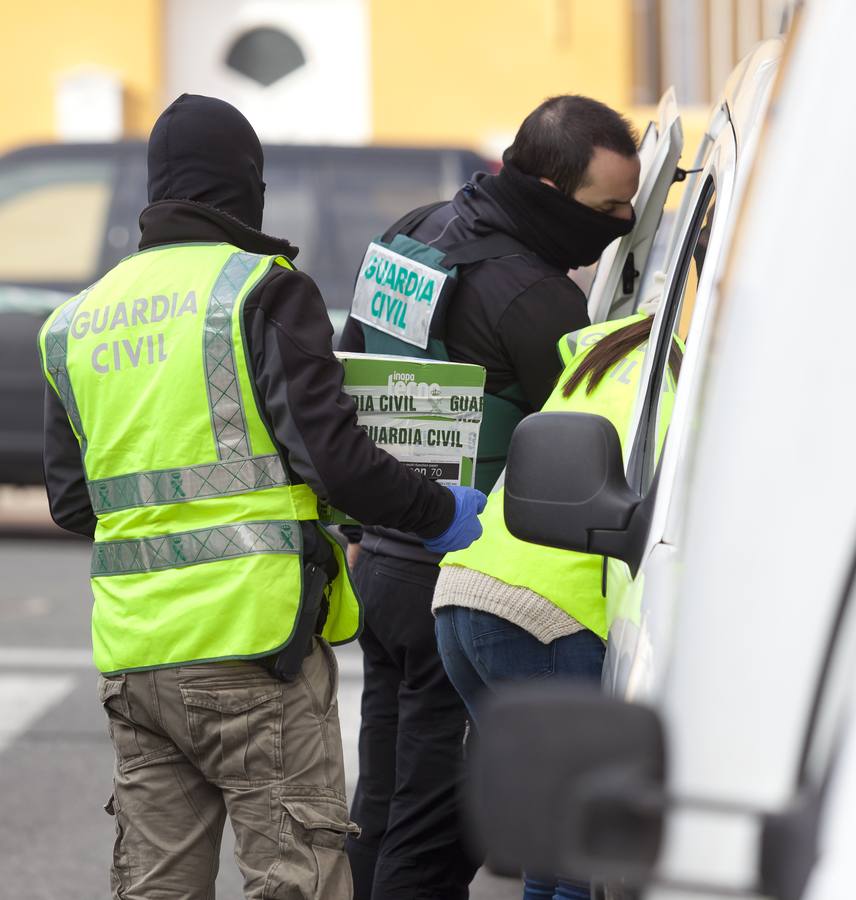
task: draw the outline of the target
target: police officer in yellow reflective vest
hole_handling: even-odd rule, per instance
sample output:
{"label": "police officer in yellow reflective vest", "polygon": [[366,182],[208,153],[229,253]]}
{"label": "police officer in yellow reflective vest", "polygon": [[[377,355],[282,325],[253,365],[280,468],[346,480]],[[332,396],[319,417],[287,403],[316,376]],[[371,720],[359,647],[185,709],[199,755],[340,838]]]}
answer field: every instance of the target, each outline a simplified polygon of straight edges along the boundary
{"label": "police officer in yellow reflective vest", "polygon": [[[607,631],[606,600],[602,594],[603,557],[529,544],[514,537],[504,525],[502,479],[491,494],[482,521],[484,532],[470,547],[444,557],[432,607],[436,618],[437,642],[446,672],[468,709],[472,723],[478,724],[479,704],[485,692],[507,681],[556,677],[600,682]],[[544,412],[587,412],[607,417],[615,426],[623,445],[636,399],[651,322],[650,316],[637,315],[584,328],[559,340],[559,349],[565,369],[543,408]],[[524,896],[589,900],[590,885],[566,881],[544,881],[526,876]],[[658,454],[672,410],[676,380],[680,369],[681,348],[675,340],[660,395],[657,442]]]}
{"label": "police officer in yellow reflective vest", "polygon": [[158,897],[212,898],[226,813],[234,829],[246,898],[350,898],[353,890],[343,840],[359,829],[347,815],[336,697],[336,662],[329,645],[353,640],[363,617],[339,547],[316,522],[318,496],[360,519],[414,532],[439,552],[465,546],[480,532],[476,515],[485,498],[475,490],[442,488],[410,472],[374,445],[356,423],[355,406],[342,392],[343,373],[331,350],[332,328],[315,283],[294,268],[295,246],[262,233],[262,149],[251,126],[235,108],[212,98],[183,95],[160,116],[149,139],[149,206],[142,212],[140,249],[53,313],[40,332],[39,347],[46,380],[45,473],[53,518],[66,529],[94,537],[91,572],[93,655],[116,758],[113,794],[105,808],[115,818],[117,835],[111,869],[113,897],[134,900]]}
{"label": "police officer in yellow reflective vest", "polygon": [[[445,556],[433,599],[438,646],[445,669],[477,726],[482,696],[503,682],[536,678],[563,677],[599,682],[607,633],[606,601],[602,593],[604,558],[527,543],[514,537],[504,524],[503,479],[499,479],[482,517],[483,535],[468,548]],[[606,416],[615,426],[623,445],[636,399],[652,318],[638,314],[625,319],[589,326],[565,337],[558,344],[565,369],[542,411],[586,412]],[[661,448],[673,406],[675,385],[680,368],[681,346],[674,341],[658,407],[657,452]],[[588,899],[591,892],[587,884],[538,880],[527,876],[524,897]],[[576,462],[568,457],[569,469]]]}

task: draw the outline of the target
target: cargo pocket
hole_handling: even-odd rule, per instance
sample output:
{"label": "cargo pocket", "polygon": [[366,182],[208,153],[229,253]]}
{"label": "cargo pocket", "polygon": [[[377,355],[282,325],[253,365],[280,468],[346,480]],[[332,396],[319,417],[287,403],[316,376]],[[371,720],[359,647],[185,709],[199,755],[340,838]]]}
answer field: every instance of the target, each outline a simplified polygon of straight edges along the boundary
{"label": "cargo pocket", "polygon": [[253,684],[230,684],[226,689],[181,686],[190,737],[201,768],[209,780],[231,784],[266,784],[282,778],[282,687],[267,679]]}
{"label": "cargo pocket", "polygon": [[269,873],[263,896],[266,900],[285,898],[289,900],[350,900],[353,890],[350,866],[344,850],[346,837],[350,834],[359,835],[360,828],[348,819],[346,806],[319,797],[311,801],[282,798],[283,811],[280,834],[281,860]]}
{"label": "cargo pocket", "polygon": [[102,675],[98,680],[98,698],[104,709],[108,719],[108,730],[116,755],[118,764],[120,768],[142,754],[135,727],[131,720],[126,692],[125,675],[107,677]]}
{"label": "cargo pocket", "polygon": [[338,663],[335,653],[329,643],[322,637],[316,635],[313,639],[313,651],[305,658],[301,673],[301,679],[311,697],[315,714],[321,719],[327,719],[336,707],[339,679]]}
{"label": "cargo pocket", "polygon": [[113,849],[110,875],[111,885],[111,893],[114,898],[124,898],[130,879],[129,863],[127,850],[124,844],[124,830],[120,807],[114,793],[103,807],[107,814],[115,819],[115,837]]}

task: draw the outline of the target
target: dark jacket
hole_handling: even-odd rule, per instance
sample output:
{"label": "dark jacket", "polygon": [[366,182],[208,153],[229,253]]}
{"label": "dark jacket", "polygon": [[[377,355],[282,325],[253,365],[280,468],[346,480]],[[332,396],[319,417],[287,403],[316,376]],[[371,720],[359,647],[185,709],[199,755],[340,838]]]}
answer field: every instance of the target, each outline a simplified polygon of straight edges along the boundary
{"label": "dark jacket", "polygon": [[[363,521],[397,527],[430,539],[450,526],[456,507],[451,493],[402,467],[392,456],[378,449],[357,424],[355,404],[342,391],[344,371],[332,353],[332,329],[321,295],[310,276],[275,265],[245,299],[243,311],[247,350],[259,410],[280,450],[292,483],[307,483],[323,500]],[[184,94],[159,116],[148,142],[148,196],[151,205],[142,212],[140,249],[189,242],[225,242],[249,252],[295,258],[297,247],[261,232],[264,193],[262,148],[249,121],[233,106],[215,98]],[[44,466],[51,513],[59,526],[90,537],[94,534],[96,520],[89,501],[79,448],[61,403],[50,388],[46,392]],[[322,556],[327,546],[312,527],[303,528],[306,554],[311,557],[315,545]]]}
{"label": "dark jacket", "polygon": [[[451,361],[479,364],[486,368],[486,392],[496,394],[517,384],[522,392],[521,408],[526,414],[539,410],[553,389],[562,367],[556,346],[562,335],[589,325],[585,295],[567,276],[567,269],[539,254],[543,236],[513,218],[490,190],[493,176],[478,174],[449,202],[436,210],[412,231],[412,237],[441,250],[457,242],[501,231],[520,241],[531,252],[522,252],[461,267],[458,284],[446,312],[442,337]],[[423,561],[435,561],[439,558],[413,542],[382,530],[367,529],[362,544],[375,552]],[[349,317],[339,345],[341,350],[356,352],[364,350],[364,335],[361,323]],[[540,226],[546,230],[560,227],[547,219]]]}
{"label": "dark jacket", "polygon": [[[245,300],[243,311],[250,363],[260,410],[283,456],[293,483],[308,483],[318,495],[361,521],[399,528],[427,538],[439,535],[451,524],[455,501],[450,492],[405,469],[392,456],[377,448],[357,423],[354,402],[342,392],[343,370],[331,351],[332,329],[323,300],[311,277],[303,273],[274,266]],[[295,249],[244,225],[231,216],[192,201],[166,199],[149,206],[141,215],[141,248],[185,242],[228,242],[248,252],[292,254]],[[87,492],[79,447],[63,407],[52,389],[47,388],[45,408],[45,478],[53,521],[65,529],[93,537],[96,521]]]}

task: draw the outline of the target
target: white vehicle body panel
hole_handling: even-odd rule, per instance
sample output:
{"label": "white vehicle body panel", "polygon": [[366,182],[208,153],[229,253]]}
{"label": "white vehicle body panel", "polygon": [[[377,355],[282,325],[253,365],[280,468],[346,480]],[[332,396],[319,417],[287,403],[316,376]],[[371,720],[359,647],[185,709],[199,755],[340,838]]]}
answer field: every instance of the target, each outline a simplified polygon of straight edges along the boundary
{"label": "white vehicle body panel", "polygon": [[[645,900],[679,896],[680,883],[702,886],[709,897],[755,896],[761,866],[758,833],[764,816],[788,809],[799,789],[804,752],[812,731],[821,679],[834,638],[848,642],[842,651],[852,658],[856,649],[853,629],[839,630],[838,616],[843,586],[847,583],[856,539],[856,505],[851,475],[856,419],[852,414],[852,378],[856,309],[849,299],[835,303],[832,315],[811,326],[814,309],[830,307],[848,283],[856,189],[850,177],[856,122],[841,111],[851,90],[839,70],[856,23],[856,6],[845,0],[809,6],[773,110],[711,324],[709,355],[689,430],[689,445],[682,466],[692,490],[680,489],[686,512],[675,623],[668,672],[657,700],[667,737],[669,811],[657,880]],[[853,768],[853,738],[847,743],[836,784],[843,795],[830,800],[824,837],[833,854],[810,886],[810,897],[852,898]],[[688,824],[687,815],[707,822],[703,827]]]}
{"label": "white vehicle body panel", "polygon": [[[702,375],[707,364],[710,325],[716,305],[716,286],[724,269],[744,180],[756,150],[759,116],[757,110],[767,104],[782,46],[779,40],[764,43],[736,69],[719,106],[714,109],[707,135],[696,161],[705,165],[688,188],[671,238],[663,300],[669,297],[679,273],[680,254],[692,231],[693,216],[710,178],[716,187],[715,210],[705,262],[700,276],[668,435],[662,454],[660,475],[648,539],[649,554],[635,577],[643,585],[634,589],[622,581],[619,571],[608,585],[609,605],[622,618],[628,609],[636,617],[633,623],[610,617],[610,642],[604,672],[604,685],[614,694],[637,700],[653,697],[668,667],[675,610],[677,573],[663,570],[663,566],[677,566],[682,504],[686,476],[684,458],[695,414]],[[652,329],[649,351],[656,346],[668,321],[666,303],[662,301]],[[648,352],[640,388],[640,399],[650,381],[653,352]],[[640,400],[633,415],[628,447],[641,426],[642,405]],[[635,608],[611,594],[638,593]],[[660,545],[671,548],[671,552],[650,553],[650,548]],[[742,147],[735,135],[743,135]],[[625,580],[631,576],[624,566]]]}
{"label": "white vehicle body panel", "polygon": [[856,727],[851,726],[835,777],[830,786],[830,805],[821,835],[821,859],[811,877],[804,895],[805,900],[850,900],[853,896],[853,836],[856,831]]}
{"label": "white vehicle body panel", "polygon": [[806,887],[803,900],[851,900],[853,893],[853,837],[856,832],[856,692],[853,692],[848,706],[839,751],[827,790],[827,800],[821,818],[819,838],[820,857]]}

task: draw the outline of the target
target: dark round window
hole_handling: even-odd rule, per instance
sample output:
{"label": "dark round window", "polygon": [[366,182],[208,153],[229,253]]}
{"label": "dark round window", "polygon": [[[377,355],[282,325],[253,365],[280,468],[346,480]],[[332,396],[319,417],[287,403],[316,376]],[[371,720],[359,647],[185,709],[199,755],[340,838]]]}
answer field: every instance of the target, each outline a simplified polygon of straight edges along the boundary
{"label": "dark round window", "polygon": [[269,86],[306,64],[306,59],[302,49],[292,37],[280,29],[269,27],[259,27],[246,32],[237,39],[230,49],[226,61],[228,66],[264,86]]}

